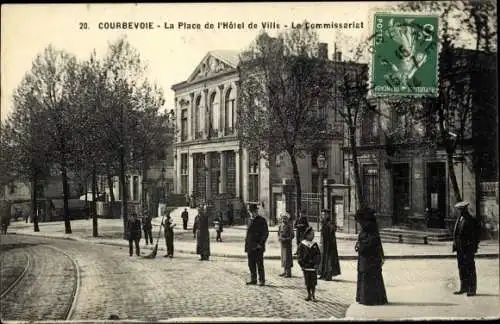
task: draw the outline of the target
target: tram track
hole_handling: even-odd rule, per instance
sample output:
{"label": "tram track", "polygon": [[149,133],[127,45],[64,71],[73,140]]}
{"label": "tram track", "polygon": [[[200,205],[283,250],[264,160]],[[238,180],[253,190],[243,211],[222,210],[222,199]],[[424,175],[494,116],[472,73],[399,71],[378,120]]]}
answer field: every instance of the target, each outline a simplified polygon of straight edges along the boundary
{"label": "tram track", "polygon": [[1,306],[1,316],[3,320],[67,320],[71,319],[76,304],[80,283],[80,276],[78,264],[72,256],[55,246],[41,244],[23,248],[22,253],[26,255],[26,263],[22,271],[2,292],[0,298]]}

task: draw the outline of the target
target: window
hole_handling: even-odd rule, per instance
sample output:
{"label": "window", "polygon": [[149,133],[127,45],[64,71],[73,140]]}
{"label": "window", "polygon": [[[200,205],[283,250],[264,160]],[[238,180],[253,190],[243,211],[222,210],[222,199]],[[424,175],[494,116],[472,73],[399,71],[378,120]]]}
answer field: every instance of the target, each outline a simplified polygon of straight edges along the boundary
{"label": "window", "polygon": [[189,173],[188,164],[188,154],[181,154],[181,193],[185,194],[188,193],[188,177]]}
{"label": "window", "polygon": [[371,209],[377,210],[378,206],[378,199],[377,195],[378,191],[378,170],[376,165],[365,165],[363,168],[363,194],[367,204]]}
{"label": "window", "polygon": [[362,144],[373,144],[378,143],[378,128],[376,114],[373,109],[368,109],[363,112],[361,127],[361,140]]}
{"label": "window", "polygon": [[234,133],[235,117],[235,90],[234,92],[231,88],[226,92],[225,101],[225,113],[224,115],[225,119],[224,124],[225,122],[225,133],[226,135],[230,135]]}
{"label": "window", "polygon": [[220,114],[219,107],[219,96],[217,96],[217,92],[213,92],[210,96],[209,104],[210,112],[209,120],[210,124],[209,129],[209,133],[211,137],[217,137],[218,135],[218,131],[217,133],[218,128],[219,122],[218,122]]}
{"label": "window", "polygon": [[181,116],[181,141],[185,141],[187,139],[188,125],[187,109],[182,109]]}
{"label": "window", "polygon": [[138,176],[134,176],[133,179],[133,187],[132,198],[131,200],[135,201],[139,200],[139,178]]}
{"label": "window", "polygon": [[201,100],[201,96],[198,96],[197,100],[196,98],[195,113],[195,133],[194,135],[195,139],[201,138],[201,129],[202,113]]}
{"label": "window", "polygon": [[249,179],[248,190],[249,190],[248,194],[248,198],[250,202],[258,202],[259,200],[259,167],[258,158],[256,155],[252,155],[254,156],[249,157],[249,166],[248,164],[249,170],[248,168]]}
{"label": "window", "polygon": [[233,151],[227,151],[226,153],[225,151],[226,157],[226,174],[227,188],[226,192],[234,197],[236,196],[236,159],[235,152]]}

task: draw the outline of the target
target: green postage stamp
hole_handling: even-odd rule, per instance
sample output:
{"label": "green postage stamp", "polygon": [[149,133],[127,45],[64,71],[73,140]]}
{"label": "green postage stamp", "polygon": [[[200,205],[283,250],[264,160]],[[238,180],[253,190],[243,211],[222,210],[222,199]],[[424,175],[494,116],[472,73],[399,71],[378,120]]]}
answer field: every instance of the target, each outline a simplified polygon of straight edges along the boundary
{"label": "green postage stamp", "polygon": [[423,15],[375,13],[373,25],[373,40],[370,82],[372,95],[377,96],[393,95],[406,96],[416,95],[421,96],[436,96],[438,92],[438,19],[438,15]]}

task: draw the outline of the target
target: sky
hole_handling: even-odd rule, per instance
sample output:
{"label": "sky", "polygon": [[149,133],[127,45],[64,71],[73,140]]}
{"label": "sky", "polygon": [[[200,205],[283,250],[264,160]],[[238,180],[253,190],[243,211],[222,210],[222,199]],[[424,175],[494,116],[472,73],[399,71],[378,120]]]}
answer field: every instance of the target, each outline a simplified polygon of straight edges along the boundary
{"label": "sky", "polygon": [[[280,27],[267,29],[268,33],[273,35],[305,20],[314,23],[363,23],[363,28],[317,30],[321,41],[328,43],[330,57],[333,52],[334,42],[344,52],[353,47],[353,40],[366,39],[371,33],[372,19],[374,12],[394,3],[372,2],[360,2],[272,3],[262,3],[122,4],[23,4],[2,5],[1,18],[1,120],[5,119],[12,109],[12,93],[30,69],[33,59],[50,44],[75,55],[78,59],[86,60],[94,48],[99,56],[104,55],[108,44],[125,34],[132,46],[138,50],[142,59],[148,62],[147,77],[163,88],[166,100],[165,109],[173,109],[174,95],[171,86],[188,78],[209,50],[243,50],[255,39],[262,27],[262,23],[269,22],[271,26]],[[154,29],[116,30],[99,28],[99,24],[111,22],[153,23]],[[217,29],[219,22],[231,22],[244,25],[244,29]],[[191,29],[179,28],[178,22],[189,24],[200,24],[202,29]],[[164,29],[164,23],[174,24],[174,29]],[[214,29],[204,28],[207,22],[214,24]],[[257,24],[258,28],[249,28],[251,23]]]}

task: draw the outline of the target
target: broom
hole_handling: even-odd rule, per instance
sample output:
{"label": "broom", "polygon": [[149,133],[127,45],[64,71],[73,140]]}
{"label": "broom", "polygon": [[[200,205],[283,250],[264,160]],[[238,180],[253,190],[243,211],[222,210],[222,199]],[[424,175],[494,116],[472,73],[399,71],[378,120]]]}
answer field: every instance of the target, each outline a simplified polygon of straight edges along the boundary
{"label": "broom", "polygon": [[163,223],[165,215],[163,215],[162,218],[160,227],[159,232],[156,243],[155,247],[154,247],[152,252],[149,255],[142,257],[148,259],[153,259],[156,257],[158,249],[158,245],[161,234]]}

